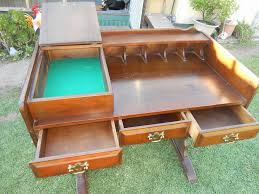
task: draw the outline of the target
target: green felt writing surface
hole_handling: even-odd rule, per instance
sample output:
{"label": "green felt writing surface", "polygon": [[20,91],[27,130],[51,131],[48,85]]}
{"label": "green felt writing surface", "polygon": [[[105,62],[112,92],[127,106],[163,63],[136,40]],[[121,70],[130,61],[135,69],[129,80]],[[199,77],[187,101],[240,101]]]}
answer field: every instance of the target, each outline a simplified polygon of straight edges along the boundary
{"label": "green felt writing surface", "polygon": [[89,58],[83,58],[61,59],[52,61],[49,67],[46,84],[44,92],[44,97],[55,97],[62,96],[81,95],[101,93],[106,91],[105,83],[104,82],[102,68],[98,57],[91,57]]}

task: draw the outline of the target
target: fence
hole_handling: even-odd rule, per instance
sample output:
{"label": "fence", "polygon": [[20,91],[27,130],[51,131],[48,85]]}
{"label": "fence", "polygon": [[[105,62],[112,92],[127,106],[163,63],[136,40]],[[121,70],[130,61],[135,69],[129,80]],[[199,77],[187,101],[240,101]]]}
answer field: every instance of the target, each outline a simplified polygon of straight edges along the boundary
{"label": "fence", "polygon": [[0,0],[0,10],[3,11],[8,11],[9,9],[13,9],[28,10],[32,7],[31,6],[37,3],[41,3],[42,0]]}
{"label": "fence", "polygon": [[60,2],[62,1],[67,2],[86,1],[90,1],[99,3],[102,1],[100,0],[0,0],[0,11],[7,11],[11,9],[23,10],[24,11],[30,10],[31,6],[37,3],[40,3],[45,1],[50,2]]}

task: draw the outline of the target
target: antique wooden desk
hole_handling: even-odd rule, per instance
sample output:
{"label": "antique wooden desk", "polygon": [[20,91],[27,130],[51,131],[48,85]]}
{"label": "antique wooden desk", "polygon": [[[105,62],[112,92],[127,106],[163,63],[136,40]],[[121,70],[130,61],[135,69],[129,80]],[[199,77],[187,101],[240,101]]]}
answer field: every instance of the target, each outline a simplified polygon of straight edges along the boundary
{"label": "antique wooden desk", "polygon": [[35,49],[32,60],[20,99],[20,111],[36,148],[35,159],[29,164],[36,177],[45,177],[70,173],[78,174],[78,192],[85,193],[85,171],[113,166],[122,163],[122,146],[126,145],[153,142],[158,142],[164,139],[171,139],[188,180],[192,183],[196,178],[196,174],[188,157],[185,142],[186,138],[191,137],[196,147],[222,143],[232,143],[241,140],[255,137],[259,129],[259,124],[251,114],[246,109],[253,98],[259,85],[258,78],[221,46],[211,38],[192,29],[186,31],[174,29],[153,29],[100,32],[97,20],[94,4],[88,3],[73,3],[62,6],[58,3],[43,4],[43,24],[39,42]]}

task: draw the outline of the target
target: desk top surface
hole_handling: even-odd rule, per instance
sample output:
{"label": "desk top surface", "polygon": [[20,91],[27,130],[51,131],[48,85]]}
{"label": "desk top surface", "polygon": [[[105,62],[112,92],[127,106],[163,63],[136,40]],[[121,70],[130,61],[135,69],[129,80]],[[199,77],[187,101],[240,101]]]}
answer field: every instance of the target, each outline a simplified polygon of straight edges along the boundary
{"label": "desk top surface", "polygon": [[169,54],[167,63],[163,62],[159,56],[150,56],[147,65],[142,62],[140,57],[129,57],[127,65],[121,63],[120,59],[112,58],[107,58],[107,62],[109,69],[114,97],[114,117],[129,117],[137,115],[155,114],[163,112],[178,111],[195,109],[203,107],[213,107],[227,105],[241,104],[245,101],[237,92],[220,77],[205,63],[193,55],[189,55],[187,62],[183,62],[177,55]]}

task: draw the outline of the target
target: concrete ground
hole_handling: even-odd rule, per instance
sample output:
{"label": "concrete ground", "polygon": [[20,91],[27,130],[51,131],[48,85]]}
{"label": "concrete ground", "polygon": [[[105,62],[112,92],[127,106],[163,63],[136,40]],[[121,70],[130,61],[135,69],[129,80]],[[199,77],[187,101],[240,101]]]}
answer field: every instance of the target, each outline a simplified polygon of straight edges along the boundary
{"label": "concrete ground", "polygon": [[259,43],[255,43],[255,44],[247,46],[241,46],[237,44],[223,44],[223,46],[229,50],[235,57],[239,59],[242,58],[257,56],[258,56],[259,52]]}
{"label": "concrete ground", "polygon": [[[5,96],[5,95],[10,89],[15,88],[21,88],[25,79],[30,62],[30,59],[19,60],[21,61],[12,62],[0,63],[0,98]],[[0,115],[0,122],[9,121],[13,121],[18,117],[18,113],[16,112],[11,112],[5,115]]]}
{"label": "concrete ground", "polygon": [[14,62],[0,63],[0,91],[5,88],[10,87],[21,87],[24,81],[30,61],[30,59],[25,59],[23,60],[22,60]]}

